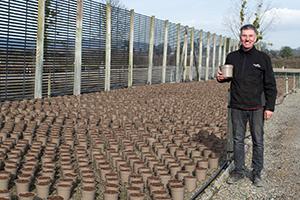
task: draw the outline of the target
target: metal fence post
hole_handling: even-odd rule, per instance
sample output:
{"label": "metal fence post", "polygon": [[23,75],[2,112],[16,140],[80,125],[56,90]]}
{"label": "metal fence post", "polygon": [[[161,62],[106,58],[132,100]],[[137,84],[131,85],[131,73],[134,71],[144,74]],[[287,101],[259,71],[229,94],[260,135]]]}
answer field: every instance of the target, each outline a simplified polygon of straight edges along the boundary
{"label": "metal fence post", "polygon": [[294,72],[293,77],[293,92],[296,92],[296,74]]}
{"label": "metal fence post", "polygon": [[129,42],[129,57],[128,74],[128,87],[132,87],[133,83],[133,52],[134,36],[134,16],[135,14],[133,9],[131,10],[130,11],[130,25]]}
{"label": "metal fence post", "polygon": [[189,80],[192,81],[193,79],[193,73],[192,68],[193,70],[194,56],[194,28],[191,28],[190,33],[191,34],[190,37],[190,62],[189,66],[190,64],[189,69]]}
{"label": "metal fence post", "polygon": [[238,50],[239,48],[239,41],[237,39],[236,44],[235,50]]}
{"label": "metal fence post", "polygon": [[164,41],[163,56],[162,74],[162,83],[165,83],[166,81],[166,73],[167,59],[168,43],[168,22],[169,24],[168,20],[165,21],[164,30]]}
{"label": "metal fence post", "polygon": [[227,43],[227,39],[225,36],[223,42],[224,43],[223,48],[223,63],[225,63],[226,59],[226,55]]}
{"label": "metal fence post", "polygon": [[222,51],[223,41],[223,37],[221,36],[219,36],[219,42],[218,57],[218,63],[217,66],[218,64],[217,68],[218,67],[222,65],[221,61],[222,63]]}
{"label": "metal fence post", "polygon": [[215,74],[216,62],[216,35],[214,32],[213,37],[213,49],[212,64],[212,78],[215,78]]}
{"label": "metal fence post", "polygon": [[289,92],[289,87],[288,78],[289,80],[287,73],[285,75],[285,93],[288,94]]}
{"label": "metal fence post", "polygon": [[153,16],[151,17],[150,26],[150,35],[149,46],[148,63],[148,76],[147,83],[151,85],[152,83],[152,75],[153,59],[154,42],[154,29],[155,17]]}
{"label": "metal fence post", "polygon": [[180,43],[181,41],[180,34],[181,36],[180,32],[181,34],[180,29],[180,24],[177,24],[177,43],[176,58],[176,82],[179,82],[180,80],[180,75],[179,71],[180,65]]}
{"label": "metal fence post", "polygon": [[45,0],[38,0],[38,28],[37,32],[36,51],[36,56],[35,75],[35,83],[34,98],[42,98],[42,77],[43,69],[44,49],[44,40],[45,20]]}
{"label": "metal fence post", "polygon": [[298,73],[298,89],[300,89],[300,73]]}
{"label": "metal fence post", "polygon": [[199,48],[198,63],[198,81],[201,81],[202,71],[202,60],[203,48],[202,50],[203,46],[203,32],[204,31],[200,30],[199,35]]}
{"label": "metal fence post", "polygon": [[210,53],[210,32],[207,32],[207,42],[206,57],[206,61],[205,76],[205,80],[206,82],[209,78],[209,69]]}
{"label": "metal fence post", "polygon": [[48,76],[48,83],[47,87],[48,85],[47,90],[48,88],[47,92],[47,96],[48,98],[51,97],[51,73],[49,73]]}
{"label": "metal fence post", "polygon": [[77,0],[77,10],[76,27],[76,31],[75,48],[75,52],[74,71],[74,83],[73,94],[76,95],[80,95],[81,91],[81,78],[82,58],[82,27],[83,7],[83,0]]}
{"label": "metal fence post", "polygon": [[110,1],[107,1],[106,8],[106,52],[105,57],[106,55],[105,64],[105,91],[109,91],[110,89],[110,79],[111,61],[111,6]]}
{"label": "metal fence post", "polygon": [[187,57],[188,41],[188,27],[185,27],[184,41],[183,46],[183,51],[181,57],[181,62],[183,62],[183,81],[187,80],[186,79],[187,71]]}

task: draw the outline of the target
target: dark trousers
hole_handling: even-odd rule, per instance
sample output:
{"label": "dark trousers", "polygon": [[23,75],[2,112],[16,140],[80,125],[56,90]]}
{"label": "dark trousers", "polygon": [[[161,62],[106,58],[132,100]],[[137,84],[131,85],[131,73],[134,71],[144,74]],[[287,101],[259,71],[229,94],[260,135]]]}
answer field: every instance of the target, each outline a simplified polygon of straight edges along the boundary
{"label": "dark trousers", "polygon": [[248,121],[249,125],[252,139],[253,148],[252,163],[253,172],[259,174],[263,168],[264,141],[263,137],[264,133],[263,127],[264,125],[264,115],[263,117],[264,109],[253,110],[249,110],[231,109],[232,124],[233,132],[234,156],[235,170],[238,173],[243,173],[245,166],[245,151],[244,144],[245,134]]}

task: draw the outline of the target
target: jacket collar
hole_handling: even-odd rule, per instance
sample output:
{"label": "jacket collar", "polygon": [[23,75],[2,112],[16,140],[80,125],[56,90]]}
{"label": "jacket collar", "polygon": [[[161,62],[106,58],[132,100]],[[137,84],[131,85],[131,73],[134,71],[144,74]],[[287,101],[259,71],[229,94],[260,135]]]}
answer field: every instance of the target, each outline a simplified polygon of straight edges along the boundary
{"label": "jacket collar", "polygon": [[241,52],[239,53],[248,54],[253,54],[256,50],[255,46],[252,47],[254,48],[252,48],[248,51],[244,51],[242,46],[241,44],[239,51]]}

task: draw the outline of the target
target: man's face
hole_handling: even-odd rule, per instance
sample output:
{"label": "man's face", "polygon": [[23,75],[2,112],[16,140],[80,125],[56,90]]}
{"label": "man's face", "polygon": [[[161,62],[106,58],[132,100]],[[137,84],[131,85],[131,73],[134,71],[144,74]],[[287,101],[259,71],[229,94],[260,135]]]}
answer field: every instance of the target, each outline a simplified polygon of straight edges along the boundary
{"label": "man's face", "polygon": [[255,31],[251,29],[245,29],[247,30],[242,30],[240,37],[240,40],[245,50],[249,50],[253,47],[255,43],[257,38],[256,35]]}

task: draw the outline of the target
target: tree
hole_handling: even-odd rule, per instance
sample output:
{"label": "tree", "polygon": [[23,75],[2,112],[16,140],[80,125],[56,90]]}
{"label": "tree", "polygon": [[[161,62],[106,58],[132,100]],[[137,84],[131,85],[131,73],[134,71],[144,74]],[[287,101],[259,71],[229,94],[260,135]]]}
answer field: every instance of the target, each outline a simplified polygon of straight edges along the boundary
{"label": "tree", "polygon": [[287,46],[283,47],[282,47],[279,53],[279,55],[283,58],[288,58],[293,56],[293,52],[292,48],[291,48]]}
{"label": "tree", "polygon": [[240,30],[239,30],[242,25],[247,24],[252,24],[256,27],[258,31],[258,35],[257,40],[262,40],[264,35],[265,35],[267,30],[273,25],[275,18],[275,16],[271,16],[267,17],[266,13],[267,14],[272,8],[270,0],[255,0],[255,4],[250,4],[249,0],[232,0],[232,8],[230,8],[230,13],[225,19],[225,24],[228,30],[232,33],[234,37],[239,38]]}
{"label": "tree", "polygon": [[125,8],[125,5],[119,0],[100,0],[100,2],[105,4],[109,1],[111,4],[111,6],[119,8]]}

